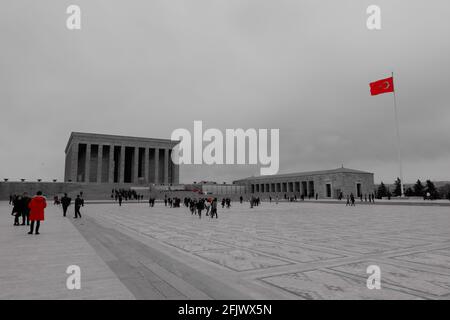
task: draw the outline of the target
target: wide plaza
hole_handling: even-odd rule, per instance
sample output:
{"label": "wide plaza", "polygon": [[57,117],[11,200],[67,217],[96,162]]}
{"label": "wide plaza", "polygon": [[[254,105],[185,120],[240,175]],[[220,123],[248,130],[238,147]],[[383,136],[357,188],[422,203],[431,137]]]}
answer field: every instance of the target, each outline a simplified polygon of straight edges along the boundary
{"label": "wide plaza", "polygon": [[[116,203],[86,204],[82,211],[83,219],[73,220],[73,206],[68,217],[63,218],[60,207],[49,204],[40,235],[27,235],[27,227],[12,227],[11,206],[0,201],[0,298],[7,299],[210,299],[450,299],[450,210],[448,206],[362,205],[357,203],[356,207],[346,207],[344,203],[263,203],[258,207],[251,209],[248,203],[233,203],[230,209],[219,208],[219,219],[192,216],[187,208],[167,208],[160,202],[150,209],[147,203],[125,203],[120,207]],[[81,267],[81,290],[66,289],[66,269],[70,264]],[[369,275],[366,270],[371,264],[381,268],[381,289],[368,290],[366,283]]]}

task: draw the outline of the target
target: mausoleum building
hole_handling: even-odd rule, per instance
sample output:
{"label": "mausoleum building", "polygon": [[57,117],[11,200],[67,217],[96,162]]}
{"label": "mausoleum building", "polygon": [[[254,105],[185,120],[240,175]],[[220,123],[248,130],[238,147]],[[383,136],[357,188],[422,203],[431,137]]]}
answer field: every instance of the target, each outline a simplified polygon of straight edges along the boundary
{"label": "mausoleum building", "polygon": [[144,138],[112,135],[72,132],[65,149],[65,182],[101,183],[160,184],[179,184],[179,166],[174,164],[171,159],[172,148],[179,142],[165,139]]}

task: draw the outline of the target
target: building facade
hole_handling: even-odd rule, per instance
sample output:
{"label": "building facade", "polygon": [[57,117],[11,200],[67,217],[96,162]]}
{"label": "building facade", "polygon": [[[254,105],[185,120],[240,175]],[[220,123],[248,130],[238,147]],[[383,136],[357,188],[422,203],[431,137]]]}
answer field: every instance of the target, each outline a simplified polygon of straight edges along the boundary
{"label": "building facade", "polygon": [[101,183],[159,184],[179,184],[179,166],[173,163],[171,159],[172,148],[179,142],[170,140],[99,134],[72,132],[65,150],[65,182]]}
{"label": "building facade", "polygon": [[253,194],[262,195],[277,195],[281,197],[285,195],[290,196],[294,196],[317,197],[321,199],[333,199],[338,198],[341,193],[343,197],[352,194],[356,197],[368,195],[374,193],[374,173],[345,168],[337,168],[339,169],[308,172],[254,177],[233,181],[234,184],[246,186],[247,192]]}
{"label": "building facade", "polygon": [[224,195],[232,196],[233,195],[241,195],[247,193],[247,188],[245,185],[229,184],[220,184],[209,182],[204,183],[185,184],[185,190],[197,191],[203,194]]}

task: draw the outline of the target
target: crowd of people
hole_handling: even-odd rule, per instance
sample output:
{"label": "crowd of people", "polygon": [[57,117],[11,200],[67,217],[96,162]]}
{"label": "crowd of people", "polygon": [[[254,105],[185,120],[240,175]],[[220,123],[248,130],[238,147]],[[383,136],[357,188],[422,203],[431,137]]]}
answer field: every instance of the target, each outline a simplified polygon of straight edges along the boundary
{"label": "crowd of people", "polygon": [[[44,211],[47,205],[46,200],[41,191],[38,191],[35,196],[30,198],[26,192],[21,195],[10,195],[9,202],[13,207],[12,212],[13,217],[14,215],[14,226],[25,225],[30,226],[30,230],[27,234],[39,234],[40,223],[44,220]],[[19,222],[20,218],[22,218],[22,223]]]}
{"label": "crowd of people", "polygon": [[133,200],[142,201],[144,200],[144,195],[140,194],[137,193],[136,190],[128,189],[112,189],[110,197],[120,204],[118,205],[121,206],[123,201]]}
{"label": "crowd of people", "polygon": [[144,199],[144,195],[140,194],[137,193],[136,190],[128,189],[112,189],[111,194],[111,199],[115,199],[115,201],[120,201],[124,200],[126,201],[131,200],[135,200],[140,201]]}
{"label": "crowd of people", "polygon": [[200,219],[202,215],[202,211],[206,209],[205,216],[218,219],[217,206],[218,198],[198,198],[200,199],[184,197],[184,203],[185,207],[189,208],[191,215],[197,215]]}
{"label": "crowd of people", "polygon": [[[165,207],[169,206],[171,208],[178,208],[180,207],[181,199],[177,197],[171,198],[172,197],[167,197],[167,194],[164,198],[164,201]],[[154,202],[154,197],[152,201]]]}
{"label": "crowd of people", "polygon": [[[29,234],[39,234],[40,222],[44,220],[44,211],[47,205],[46,199],[39,190],[35,196],[31,197],[25,192],[19,195],[10,195],[9,203],[13,206],[12,213],[14,217],[14,226],[25,225],[30,226],[30,230]],[[184,206],[188,208],[192,215],[197,215],[200,219],[204,211],[206,216],[218,219],[218,199],[215,197],[194,198],[186,197],[183,199]],[[123,200],[135,200],[140,201],[144,199],[144,196],[131,189],[113,189],[111,195],[119,204],[121,206]],[[61,206],[64,218],[66,217],[68,208],[72,205],[72,199],[65,192],[63,197],[54,196],[54,205]],[[79,192],[74,201],[74,218],[81,218],[80,208],[84,206],[83,192]],[[169,197],[165,194],[164,199],[164,207],[176,208],[180,208],[181,200],[179,197]],[[359,198],[361,202],[366,201],[364,202],[375,203],[375,198],[374,194],[364,195],[360,194]],[[251,208],[259,206],[261,202],[260,197],[253,196],[248,199]],[[355,195],[352,193],[346,196],[346,206],[355,206]],[[221,198],[221,204],[222,208],[231,208],[231,198]],[[148,202],[150,207],[154,207],[156,200],[155,196],[150,195]],[[297,195],[290,197],[285,194],[284,198],[290,202],[297,201]],[[279,200],[277,195],[273,200],[272,196],[268,197],[269,202],[275,200],[277,204]],[[344,197],[342,193],[338,196],[338,200],[342,200]],[[242,204],[244,199],[241,195],[238,200]],[[306,196],[302,195],[299,197],[303,202]],[[316,193],[315,198],[319,198]]]}
{"label": "crowd of people", "polygon": [[[40,234],[39,232],[41,221],[44,221],[45,215],[44,213],[47,206],[47,200],[41,191],[37,191],[36,195],[32,197],[29,197],[27,192],[20,194],[12,194],[9,198],[9,204],[13,206],[11,215],[14,215],[14,226],[26,225],[31,227],[28,234]],[[65,192],[63,197],[59,198],[56,194],[53,199],[53,204],[56,206],[62,206],[63,215],[65,218],[69,207],[72,203],[72,199]],[[81,218],[80,208],[84,206],[84,201],[82,192],[76,196],[74,203],[74,218]]]}
{"label": "crowd of people", "polygon": [[[360,194],[359,196],[360,202],[364,202],[375,203],[375,196],[373,193],[368,195],[366,194]],[[353,193],[349,194],[351,195],[347,195],[346,200],[347,198],[346,206],[355,206],[355,201],[356,201],[355,197]],[[343,195],[341,192],[338,197],[338,200],[342,200],[344,196]]]}

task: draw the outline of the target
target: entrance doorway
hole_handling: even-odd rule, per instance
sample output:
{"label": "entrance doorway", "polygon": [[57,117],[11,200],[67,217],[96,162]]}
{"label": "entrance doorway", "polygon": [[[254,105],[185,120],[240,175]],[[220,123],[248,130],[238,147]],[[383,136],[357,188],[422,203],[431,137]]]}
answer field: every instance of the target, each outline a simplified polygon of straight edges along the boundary
{"label": "entrance doorway", "polygon": [[325,194],[327,198],[331,198],[332,196],[332,190],[331,183],[326,183],[326,190]]}

